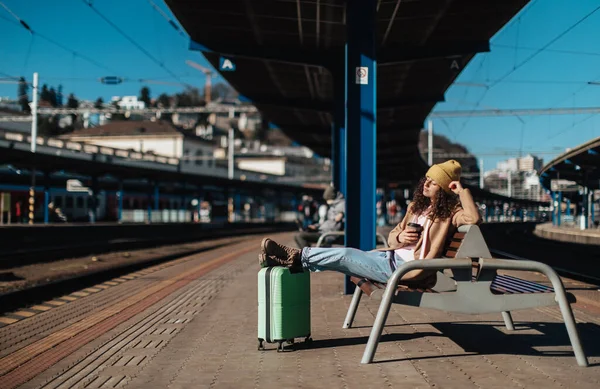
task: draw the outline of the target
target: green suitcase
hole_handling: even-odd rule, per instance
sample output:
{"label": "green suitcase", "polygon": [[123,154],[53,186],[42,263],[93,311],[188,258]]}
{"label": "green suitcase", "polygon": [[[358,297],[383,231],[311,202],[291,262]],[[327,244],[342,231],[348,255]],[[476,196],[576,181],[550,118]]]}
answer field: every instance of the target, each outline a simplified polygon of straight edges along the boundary
{"label": "green suitcase", "polygon": [[290,273],[289,268],[277,266],[260,269],[258,276],[258,350],[264,350],[263,342],[272,343],[279,343],[277,350],[284,351],[284,341],[293,345],[295,338],[305,337],[305,341],[310,341],[311,324],[310,320],[310,275],[308,271],[297,273]]}

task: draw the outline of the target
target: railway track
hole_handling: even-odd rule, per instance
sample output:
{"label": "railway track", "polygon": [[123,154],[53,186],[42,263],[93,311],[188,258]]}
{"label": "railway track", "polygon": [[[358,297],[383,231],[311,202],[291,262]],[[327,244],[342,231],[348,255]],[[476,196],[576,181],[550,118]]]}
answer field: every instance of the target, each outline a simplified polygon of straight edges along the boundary
{"label": "railway track", "polygon": [[240,236],[250,234],[264,234],[270,232],[291,230],[296,227],[291,223],[279,223],[271,225],[238,225],[234,224],[207,226],[201,230],[193,230],[187,233],[176,233],[165,235],[149,232],[146,236],[126,237],[114,236],[110,238],[103,238],[102,233],[90,233],[77,241],[68,240],[68,234],[55,243],[43,238],[34,237],[24,240],[16,248],[13,242],[8,242],[0,254],[0,270],[37,263],[53,261],[87,255],[99,254],[116,251],[133,250],[182,243],[203,239],[213,239],[235,235]]}

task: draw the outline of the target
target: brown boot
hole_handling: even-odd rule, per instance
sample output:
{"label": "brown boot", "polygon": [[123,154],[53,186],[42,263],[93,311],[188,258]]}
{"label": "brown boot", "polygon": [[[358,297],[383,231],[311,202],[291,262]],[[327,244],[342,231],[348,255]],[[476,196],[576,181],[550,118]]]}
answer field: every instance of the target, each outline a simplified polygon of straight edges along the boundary
{"label": "brown boot", "polygon": [[285,246],[277,243],[269,238],[264,238],[261,243],[261,249],[266,258],[266,261],[278,261],[280,266],[295,267],[301,267],[301,250]]}
{"label": "brown boot", "polygon": [[264,253],[260,253],[258,256],[259,262],[260,268],[277,266],[283,266],[276,259],[275,257],[269,256]]}

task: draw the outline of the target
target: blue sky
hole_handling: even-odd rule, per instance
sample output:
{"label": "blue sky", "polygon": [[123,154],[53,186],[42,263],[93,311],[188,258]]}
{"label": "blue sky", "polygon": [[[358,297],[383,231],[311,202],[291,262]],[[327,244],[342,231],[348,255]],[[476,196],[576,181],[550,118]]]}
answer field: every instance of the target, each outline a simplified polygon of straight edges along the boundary
{"label": "blue sky", "polygon": [[[34,30],[92,59],[103,67],[97,66],[26,31],[10,14],[0,7],[0,78],[6,75],[30,77],[34,71],[39,71],[41,83],[52,85],[62,84],[66,93],[74,92],[79,98],[92,100],[100,96],[107,100],[114,95],[137,95],[142,84],[134,81],[108,87],[96,81],[101,76],[114,75],[133,80],[152,79],[154,83],[146,83],[151,89],[152,96],[180,91],[182,86],[157,84],[156,82],[185,82],[202,87],[204,80],[202,73],[184,64],[189,58],[205,67],[209,65],[200,54],[188,50],[188,38],[179,34],[146,0],[111,0],[95,1],[94,6],[129,35],[167,68],[179,77],[177,81],[113,29],[80,0],[0,0]],[[593,14],[527,62],[523,62],[567,30],[600,5],[597,0],[534,0],[491,39],[491,52],[476,55],[446,93],[446,102],[437,105],[435,111],[462,110],[493,108],[539,108],[585,106],[600,106],[600,86],[588,86],[587,81],[600,81],[600,49],[597,44],[600,33],[600,11]],[[483,159],[487,171],[499,161],[522,152],[536,152],[547,161],[568,147],[573,147],[600,135],[600,115],[547,115],[541,116],[434,119],[434,131],[467,146],[474,154]],[[16,97],[16,85],[0,83],[0,96]],[[160,0],[155,0],[156,4],[172,18],[169,8]]]}

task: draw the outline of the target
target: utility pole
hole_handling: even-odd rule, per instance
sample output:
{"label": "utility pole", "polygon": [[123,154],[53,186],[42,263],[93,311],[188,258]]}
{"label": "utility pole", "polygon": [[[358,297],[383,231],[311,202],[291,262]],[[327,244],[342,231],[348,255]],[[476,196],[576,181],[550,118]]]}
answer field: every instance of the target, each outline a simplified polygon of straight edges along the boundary
{"label": "utility pole", "polygon": [[234,177],[234,129],[230,127],[228,137],[228,177],[231,181]]}
{"label": "utility pole", "polygon": [[32,115],[31,138],[31,152],[34,153],[36,152],[37,124],[38,117],[37,119],[38,101],[38,74],[37,72],[33,74],[32,102]]}
{"label": "utility pole", "polygon": [[[38,91],[38,74],[36,71],[33,75],[32,96],[32,116],[31,139],[31,152],[35,154],[36,153],[37,139],[37,129]],[[35,156],[34,157],[34,166],[31,171],[31,184],[29,192],[29,211],[28,216],[29,220],[28,224],[34,224],[35,202],[35,183],[36,179]]]}
{"label": "utility pole", "polygon": [[484,187],[484,163],[483,159],[480,159],[479,162],[479,168],[480,172],[479,179],[479,185],[480,189],[483,189]]}
{"label": "utility pole", "polygon": [[433,165],[433,124],[432,120],[429,120],[428,123],[428,165],[431,166]]}
{"label": "utility pole", "polygon": [[508,171],[508,197],[512,197],[512,172],[510,171]]}

